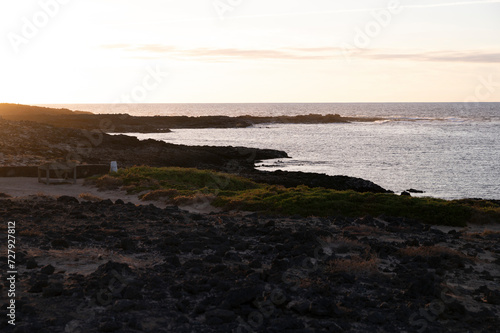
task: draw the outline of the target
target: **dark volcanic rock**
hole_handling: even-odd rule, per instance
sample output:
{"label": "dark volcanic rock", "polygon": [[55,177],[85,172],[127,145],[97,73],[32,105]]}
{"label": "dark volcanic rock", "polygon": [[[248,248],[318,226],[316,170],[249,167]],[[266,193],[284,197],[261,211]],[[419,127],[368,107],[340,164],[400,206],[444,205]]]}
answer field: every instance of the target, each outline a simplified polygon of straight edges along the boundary
{"label": "dark volcanic rock", "polygon": [[272,172],[257,171],[249,173],[244,173],[243,176],[247,177],[257,182],[266,183],[276,185],[282,185],[286,187],[294,187],[300,185],[305,185],[311,187],[321,187],[339,190],[354,190],[360,192],[387,193],[392,193],[386,190],[372,182],[359,178],[344,176],[330,176],[323,174],[283,171],[280,170]]}
{"label": "dark volcanic rock", "polygon": [[63,292],[64,291],[63,286],[61,283],[53,283],[44,288],[43,291],[42,295],[47,298],[50,297],[60,296]]}
{"label": "dark volcanic rock", "polygon": [[406,192],[413,193],[418,193],[422,194],[420,193],[425,193],[424,191],[418,190],[412,188],[407,190],[406,191]]}
{"label": "dark volcanic rock", "polygon": [[33,269],[38,267],[38,265],[36,261],[34,260],[36,259],[31,258],[26,261],[26,268],[29,269]]}
{"label": "dark volcanic rock", "polygon": [[216,310],[212,310],[205,313],[206,322],[210,325],[216,325],[222,323],[226,323],[233,322],[236,317],[236,314],[232,311],[221,309],[214,309]]}
{"label": "dark volcanic rock", "polygon": [[40,272],[43,274],[50,275],[54,273],[55,269],[52,265],[48,264],[50,265],[47,265],[41,268]]}
{"label": "dark volcanic rock", "polygon": [[[198,214],[194,221],[191,214],[180,210],[156,210],[150,206],[114,205],[89,202],[64,204],[38,197],[36,201],[11,201],[0,209],[10,219],[22,222],[26,230],[36,229],[41,235],[22,238],[24,263],[20,265],[16,288],[16,304],[20,319],[15,328],[21,332],[283,332],[415,332],[424,329],[434,332],[495,332],[500,325],[499,254],[498,239],[464,229],[459,232],[444,233],[436,228],[399,218],[369,217],[290,218],[234,213]],[[45,245],[62,238],[78,239],[71,250],[55,249]],[[34,255],[46,265],[38,270],[24,268]],[[50,207],[51,218],[34,219],[35,214]],[[74,209],[92,218],[84,220],[67,213]],[[4,293],[9,287],[4,275],[0,290]],[[0,331],[7,331],[5,320],[0,323]],[[136,246],[129,247],[126,240],[134,240]],[[67,272],[53,274],[53,267]],[[167,215],[170,223],[163,223]]]}
{"label": "dark volcanic rock", "polygon": [[59,202],[67,204],[76,203],[76,204],[79,203],[78,199],[74,197],[68,196],[63,195],[63,196],[58,197],[57,200]]}
{"label": "dark volcanic rock", "polygon": [[69,242],[63,239],[56,239],[52,241],[51,244],[54,248],[68,248],[70,244],[69,243]]}

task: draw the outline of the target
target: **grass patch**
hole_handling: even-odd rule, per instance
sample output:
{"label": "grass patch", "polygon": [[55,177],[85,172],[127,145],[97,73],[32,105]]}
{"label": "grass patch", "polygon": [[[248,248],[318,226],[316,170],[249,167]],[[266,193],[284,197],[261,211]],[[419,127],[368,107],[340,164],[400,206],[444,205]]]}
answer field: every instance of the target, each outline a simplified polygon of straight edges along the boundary
{"label": "grass patch", "polygon": [[373,256],[367,259],[357,255],[354,255],[349,258],[339,259],[327,262],[326,267],[324,271],[330,274],[341,273],[349,273],[357,276],[360,275],[370,275],[378,273],[379,258]]}
{"label": "grass patch", "polygon": [[441,246],[435,245],[433,246],[409,247],[398,250],[403,255],[413,257],[417,256],[421,256],[426,258],[431,257],[441,257],[446,256],[465,258],[470,259],[474,259],[466,255],[459,251],[449,248]]}
{"label": "grass patch", "polygon": [[458,226],[466,226],[467,222],[483,223],[500,222],[500,205],[495,202],[480,200],[459,200],[449,201],[440,199],[411,197],[387,194],[362,193],[351,191],[337,191],[329,189],[301,186],[290,188],[275,185],[259,184],[247,179],[233,175],[213,171],[174,167],[156,168],[141,166],[127,169],[121,169],[115,173],[98,178],[95,182],[97,186],[107,188],[120,186],[129,193],[146,193],[141,195],[142,200],[164,200],[177,204],[188,204],[201,198],[215,206],[225,209],[235,209],[281,215],[322,216],[330,216],[339,215],[357,217],[368,215],[377,216],[383,215],[408,218],[431,224]]}
{"label": "grass patch", "polygon": [[81,193],[79,196],[79,198],[86,201],[97,202],[102,201],[103,199],[90,193]]}
{"label": "grass patch", "polygon": [[244,178],[218,172],[188,168],[171,167],[157,168],[142,166],[126,169],[120,169],[118,172],[99,178],[108,177],[119,179],[130,193],[139,193],[147,190],[174,189],[180,192],[184,191],[183,195],[189,195],[199,191],[209,193],[218,192],[223,189],[229,191],[240,191],[259,187],[259,185],[252,181]]}
{"label": "grass patch", "polygon": [[140,196],[140,199],[144,201],[158,201],[164,199],[169,199],[177,197],[180,193],[175,189],[163,189],[161,190],[154,190]]}
{"label": "grass patch", "polygon": [[[402,196],[391,194],[360,193],[352,191],[338,191],[320,188],[310,188],[303,186],[295,187],[278,192],[268,191],[264,188],[243,192],[229,198],[220,196],[214,201],[214,205],[233,207],[251,211],[263,211],[289,215],[316,216],[323,216],[340,215],[356,217],[368,214],[374,216],[385,215],[410,218],[424,222],[434,224],[465,226],[471,218],[474,211],[471,207],[457,202],[430,198],[418,198]],[[500,216],[498,213],[497,220]]]}

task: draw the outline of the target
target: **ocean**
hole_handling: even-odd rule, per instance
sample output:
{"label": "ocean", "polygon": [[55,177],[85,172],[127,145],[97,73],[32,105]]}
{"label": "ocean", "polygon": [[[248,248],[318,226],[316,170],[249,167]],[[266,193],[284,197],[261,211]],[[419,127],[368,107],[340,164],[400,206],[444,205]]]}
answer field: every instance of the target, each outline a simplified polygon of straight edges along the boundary
{"label": "ocean", "polygon": [[330,175],[346,175],[368,179],[387,189],[397,192],[412,188],[425,191],[423,195],[447,199],[471,198],[500,199],[500,103],[294,103],[267,103],[263,104],[62,104],[45,106],[100,113],[128,113],[132,115],[186,115],[190,116],[221,115],[233,116],[246,115],[263,116],[325,114],[338,114],[351,117],[381,117],[384,121],[334,124],[264,124],[248,128],[228,129],[175,129],[170,133],[130,134],[142,139],[151,138],[177,144],[226,146],[227,145],[285,150],[291,158],[264,161],[257,166],[262,170],[283,170],[324,173]]}

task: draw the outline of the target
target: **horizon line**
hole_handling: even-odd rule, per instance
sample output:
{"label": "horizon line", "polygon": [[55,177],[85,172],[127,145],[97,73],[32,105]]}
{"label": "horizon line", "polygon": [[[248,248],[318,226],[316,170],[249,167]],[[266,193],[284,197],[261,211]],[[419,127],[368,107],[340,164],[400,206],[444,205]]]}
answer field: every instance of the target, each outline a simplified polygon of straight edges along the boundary
{"label": "horizon line", "polygon": [[477,104],[500,103],[500,101],[469,102],[459,101],[448,101],[444,102],[426,101],[425,102],[419,101],[395,101],[377,102],[373,101],[363,102],[333,102],[328,102],[159,102],[131,103],[93,102],[80,102],[58,103],[18,103],[0,102],[0,104],[36,105],[96,105],[100,104],[105,105],[133,105],[156,104],[424,104],[422,103],[431,104],[448,104],[452,103],[459,104]]}

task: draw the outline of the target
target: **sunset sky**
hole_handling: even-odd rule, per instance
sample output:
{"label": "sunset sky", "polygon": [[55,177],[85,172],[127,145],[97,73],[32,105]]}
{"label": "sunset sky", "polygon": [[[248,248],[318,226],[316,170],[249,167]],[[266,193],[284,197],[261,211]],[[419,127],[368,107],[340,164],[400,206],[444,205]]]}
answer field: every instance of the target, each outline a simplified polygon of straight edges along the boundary
{"label": "sunset sky", "polygon": [[483,102],[500,101],[500,1],[420,0],[188,0],[24,0],[20,1],[3,1],[0,5],[1,52],[0,73],[0,102],[34,104],[49,103],[105,103],[126,102],[149,103],[276,102],[462,102],[471,97]]}

